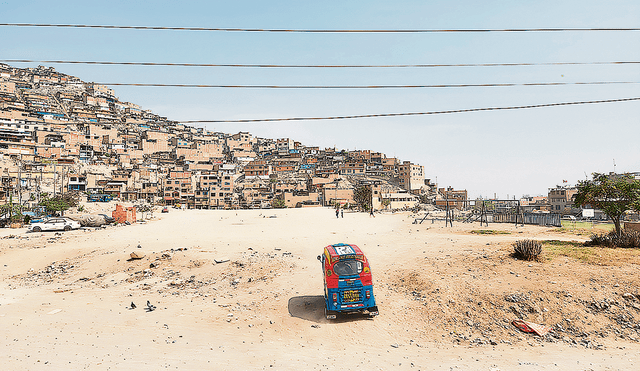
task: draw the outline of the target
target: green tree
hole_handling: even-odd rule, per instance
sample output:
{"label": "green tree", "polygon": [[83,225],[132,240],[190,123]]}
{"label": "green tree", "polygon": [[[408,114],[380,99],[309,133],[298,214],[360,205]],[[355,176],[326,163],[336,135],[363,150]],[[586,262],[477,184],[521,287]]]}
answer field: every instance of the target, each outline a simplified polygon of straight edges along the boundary
{"label": "green tree", "polygon": [[0,215],[10,218],[11,222],[15,222],[20,221],[23,219],[22,211],[23,207],[19,204],[14,204],[11,202],[7,204],[0,205]]}
{"label": "green tree", "polygon": [[576,207],[581,207],[588,204],[603,211],[613,222],[615,226],[616,235],[621,235],[621,228],[620,224],[623,214],[630,210],[640,211],[640,182],[632,177],[627,175],[609,175],[597,173],[592,173],[593,179],[578,182],[577,187],[578,191],[575,197],[575,202]]}
{"label": "green tree", "polygon": [[366,211],[371,207],[371,201],[372,203],[371,194],[371,188],[368,186],[360,186],[355,189],[353,198],[356,204],[360,207]]}
{"label": "green tree", "polygon": [[283,198],[274,198],[272,201],[272,207],[275,208],[286,208],[286,204]]}
{"label": "green tree", "polygon": [[429,197],[429,195],[425,193],[419,195],[419,202],[423,204],[427,204],[431,203]]}
{"label": "green tree", "polygon": [[382,205],[383,205],[385,209],[387,209],[391,203],[390,199],[383,199],[382,201]]}
{"label": "green tree", "polygon": [[52,214],[59,212],[63,214],[65,210],[75,206],[78,204],[78,194],[70,192],[61,195],[59,194],[50,198],[48,194],[43,194],[44,198],[40,201],[39,205],[45,207],[47,213]]}

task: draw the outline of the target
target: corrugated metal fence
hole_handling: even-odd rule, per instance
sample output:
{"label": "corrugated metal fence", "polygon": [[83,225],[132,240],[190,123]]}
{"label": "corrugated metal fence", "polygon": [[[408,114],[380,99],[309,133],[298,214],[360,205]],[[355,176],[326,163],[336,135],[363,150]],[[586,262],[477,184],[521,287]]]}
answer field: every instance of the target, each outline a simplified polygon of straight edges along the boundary
{"label": "corrugated metal fence", "polygon": [[561,218],[560,214],[549,214],[527,213],[521,214],[492,214],[492,222],[505,223],[516,223],[516,216],[518,223],[539,225],[544,226],[552,226],[561,227]]}

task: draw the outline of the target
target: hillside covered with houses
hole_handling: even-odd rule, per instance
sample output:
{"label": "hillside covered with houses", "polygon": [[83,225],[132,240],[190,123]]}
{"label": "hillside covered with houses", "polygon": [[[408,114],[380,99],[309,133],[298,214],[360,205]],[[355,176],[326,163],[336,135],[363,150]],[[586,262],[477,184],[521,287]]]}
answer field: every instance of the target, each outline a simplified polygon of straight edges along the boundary
{"label": "hillside covered with houses", "polygon": [[60,73],[50,67],[16,68],[0,63],[0,153],[2,157],[0,203],[15,202],[36,204],[43,191],[52,194],[75,191],[91,194],[108,194],[125,201],[144,201],[152,204],[179,205],[197,209],[253,208],[355,205],[379,209],[398,209],[415,207],[421,200],[435,202],[445,191],[462,200],[467,198],[466,191],[438,190],[424,175],[423,166],[370,150],[349,151],[305,145],[291,138],[270,139],[257,137],[248,132],[229,134],[187,126],[158,115],[133,103],[120,101],[113,90],[105,86],[84,82],[76,77]]}

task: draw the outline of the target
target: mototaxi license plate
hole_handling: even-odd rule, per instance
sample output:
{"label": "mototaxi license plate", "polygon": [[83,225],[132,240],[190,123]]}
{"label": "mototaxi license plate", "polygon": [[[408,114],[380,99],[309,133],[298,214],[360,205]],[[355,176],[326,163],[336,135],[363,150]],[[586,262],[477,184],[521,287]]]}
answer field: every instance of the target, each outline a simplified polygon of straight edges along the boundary
{"label": "mototaxi license plate", "polygon": [[360,301],[360,291],[358,290],[348,290],[343,292],[343,302],[355,302]]}

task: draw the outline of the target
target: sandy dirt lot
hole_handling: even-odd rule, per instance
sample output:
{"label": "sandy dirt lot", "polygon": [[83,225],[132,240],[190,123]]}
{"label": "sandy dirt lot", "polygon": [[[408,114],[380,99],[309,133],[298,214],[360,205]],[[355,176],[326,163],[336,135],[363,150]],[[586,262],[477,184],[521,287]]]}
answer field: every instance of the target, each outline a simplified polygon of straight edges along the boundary
{"label": "sandy dirt lot", "polygon": [[[331,209],[309,209],[224,211],[172,210],[145,223],[65,232],[26,233],[25,229],[0,229],[0,357],[3,370],[151,370],[166,369],[193,370],[337,370],[357,369],[391,370],[637,370],[639,364],[640,314],[638,256],[632,252],[620,257],[587,260],[555,253],[548,254],[538,263],[513,259],[511,243],[520,239],[585,241],[585,236],[563,233],[551,228],[497,224],[481,228],[479,224],[458,223],[448,229],[443,222],[413,224],[410,213],[381,214],[374,218],[364,213],[347,213],[339,220]],[[315,259],[325,245],[342,242],[358,244],[370,259],[380,315],[374,318],[350,316],[332,321],[324,319],[320,263]],[[510,322],[519,318],[554,328],[545,338],[519,332]],[[471,232],[480,229],[498,230],[505,234],[479,235]],[[131,251],[146,256],[139,260],[128,260]],[[145,309],[147,300],[157,307],[152,312]]]}

